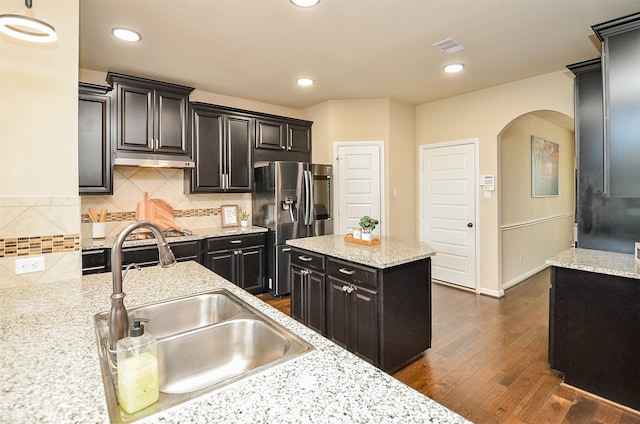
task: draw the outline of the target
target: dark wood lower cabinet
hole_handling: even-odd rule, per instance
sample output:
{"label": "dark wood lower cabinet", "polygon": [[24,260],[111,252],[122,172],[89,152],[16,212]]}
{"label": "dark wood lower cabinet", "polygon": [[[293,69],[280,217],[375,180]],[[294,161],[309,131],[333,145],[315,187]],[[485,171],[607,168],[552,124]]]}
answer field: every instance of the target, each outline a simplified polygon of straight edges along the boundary
{"label": "dark wood lower cabinet", "polygon": [[251,293],[261,293],[265,290],[264,277],[265,259],[264,234],[254,234],[228,237],[212,238],[207,240],[205,265],[213,271]]}
{"label": "dark wood lower cabinet", "polygon": [[378,311],[377,292],[360,287],[346,281],[330,276],[327,279],[327,337],[339,345],[360,357],[374,364],[378,364]]}
{"label": "dark wood lower cabinet", "polygon": [[325,334],[325,288],[324,259],[322,256],[314,255],[292,251],[291,258],[290,274],[291,297],[291,316],[315,331],[321,334]]}
{"label": "dark wood lower cabinet", "polygon": [[291,316],[322,334],[344,348],[384,370],[390,372],[398,369],[423,352],[431,346],[431,263],[429,258],[385,269],[378,269],[294,248],[291,253]]}
{"label": "dark wood lower cabinet", "polygon": [[[235,236],[216,237],[204,240],[197,240],[169,243],[177,261],[185,261],[192,260],[202,264],[223,277],[251,293],[262,293],[265,289],[265,238],[264,233],[253,233]],[[127,247],[123,249],[123,268],[132,263],[136,263],[140,266],[151,266],[159,264],[158,250],[155,244],[149,245]],[[84,250],[82,254],[82,262],[83,274],[87,274],[111,271],[110,262],[111,248]]]}
{"label": "dark wood lower cabinet", "polygon": [[566,383],[602,397],[635,409],[640,409],[640,285],[637,279],[626,278],[558,267],[551,267],[549,339],[549,360],[551,368],[562,372]]}

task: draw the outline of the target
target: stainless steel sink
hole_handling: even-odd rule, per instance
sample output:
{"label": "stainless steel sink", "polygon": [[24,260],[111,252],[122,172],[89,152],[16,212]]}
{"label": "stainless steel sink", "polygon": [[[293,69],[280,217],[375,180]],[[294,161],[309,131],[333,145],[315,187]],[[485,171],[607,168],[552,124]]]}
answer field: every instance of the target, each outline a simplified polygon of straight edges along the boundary
{"label": "stainless steel sink", "polygon": [[150,320],[145,325],[145,332],[149,332],[159,339],[185,331],[210,325],[227,320],[239,314],[242,310],[241,305],[227,294],[221,293],[206,293],[197,295],[129,309],[128,313],[130,323],[136,318],[146,318]]}
{"label": "stainless steel sink", "polygon": [[146,330],[158,338],[158,361],[161,392],[159,402],[134,414],[128,414],[119,407],[117,400],[117,369],[109,352],[108,311],[96,314],[94,320],[106,399],[111,421],[124,423],[138,420],[192,399],[305,354],[314,350],[313,346],[226,290],[222,289],[186,297],[137,307],[129,309],[129,319],[145,317],[151,321],[145,326]]}
{"label": "stainless steel sink", "polygon": [[287,337],[260,320],[250,319],[236,319],[221,324],[166,338],[158,343],[158,353],[159,369],[164,370],[160,378],[160,390],[165,393],[187,393],[228,380],[256,369],[282,358],[288,352],[290,343]]}

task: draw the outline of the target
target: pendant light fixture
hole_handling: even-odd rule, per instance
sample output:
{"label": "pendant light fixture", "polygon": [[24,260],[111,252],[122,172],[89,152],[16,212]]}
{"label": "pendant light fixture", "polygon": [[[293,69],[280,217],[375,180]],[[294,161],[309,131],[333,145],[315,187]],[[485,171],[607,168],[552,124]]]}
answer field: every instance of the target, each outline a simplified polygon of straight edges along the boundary
{"label": "pendant light fixture", "polygon": [[[58,38],[54,27],[40,20],[26,16],[10,14],[4,14],[0,16],[0,32],[15,38],[31,42],[46,43],[55,42]],[[25,5],[27,9],[31,9],[32,5],[32,0],[25,0]]]}

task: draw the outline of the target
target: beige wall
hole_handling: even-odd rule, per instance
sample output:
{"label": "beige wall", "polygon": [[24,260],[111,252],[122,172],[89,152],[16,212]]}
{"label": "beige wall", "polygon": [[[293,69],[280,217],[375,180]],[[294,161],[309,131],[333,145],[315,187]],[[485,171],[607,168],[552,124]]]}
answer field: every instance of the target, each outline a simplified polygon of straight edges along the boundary
{"label": "beige wall", "polygon": [[480,292],[495,296],[502,295],[500,252],[500,218],[499,214],[501,177],[499,173],[498,158],[498,137],[506,126],[514,119],[531,111],[544,110],[556,111],[573,118],[573,80],[570,72],[560,71],[455,97],[417,106],[416,113],[416,145],[475,138],[480,139],[479,175],[496,175],[498,188],[496,197],[480,199],[480,274],[479,278]]}
{"label": "beige wall", "polygon": [[[573,240],[575,178],[574,167],[574,131],[529,113],[516,119],[500,137],[501,206],[502,258],[502,282],[505,289],[527,278],[545,267],[545,259],[569,248]],[[559,161],[558,196],[548,197],[531,197],[531,135],[559,144]],[[570,119],[558,113],[559,118]]]}
{"label": "beige wall", "polygon": [[[76,278],[80,275],[80,253],[78,245],[80,231],[77,160],[77,86],[78,82],[79,0],[38,1],[28,13],[23,2],[14,0],[0,0],[0,11],[25,14],[47,22],[56,28],[58,40],[51,44],[36,44],[13,39],[4,35],[0,36],[0,242],[3,248],[0,257],[0,282],[2,287]],[[46,271],[17,276],[14,272],[15,255],[8,248],[19,238],[30,241],[21,249],[21,254],[38,255],[44,252]],[[55,235],[69,241],[69,246],[52,248],[50,239]]]}
{"label": "beige wall", "polygon": [[[411,240],[416,239],[415,212],[416,171],[415,146],[415,110],[414,106],[387,99],[363,99],[359,100],[333,100],[308,108],[305,112],[314,123],[313,130],[313,162],[334,163],[334,142],[343,142],[382,141],[384,145],[384,191],[382,195],[384,199],[384,223],[386,235]],[[398,197],[393,198],[393,188],[398,188]]]}

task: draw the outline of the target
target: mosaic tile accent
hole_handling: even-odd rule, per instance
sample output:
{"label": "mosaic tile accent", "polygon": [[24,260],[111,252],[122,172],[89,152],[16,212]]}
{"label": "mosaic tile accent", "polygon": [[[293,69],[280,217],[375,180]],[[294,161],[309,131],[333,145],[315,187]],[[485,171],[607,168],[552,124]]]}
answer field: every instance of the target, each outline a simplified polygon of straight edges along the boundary
{"label": "mosaic tile accent", "polygon": [[44,235],[40,236],[22,237],[0,238],[0,258],[11,257],[18,257],[34,255],[39,255],[51,253],[61,253],[77,251],[81,250],[80,234],[76,233],[72,234]]}
{"label": "mosaic tile accent", "polygon": [[[200,217],[211,216],[216,216],[220,214],[221,207],[216,208],[210,208],[190,209],[174,210],[174,214],[176,218]],[[136,221],[136,211],[126,211],[124,212],[110,212],[106,214],[106,222]],[[81,219],[83,223],[92,223],[88,215],[89,214],[82,214]]]}

